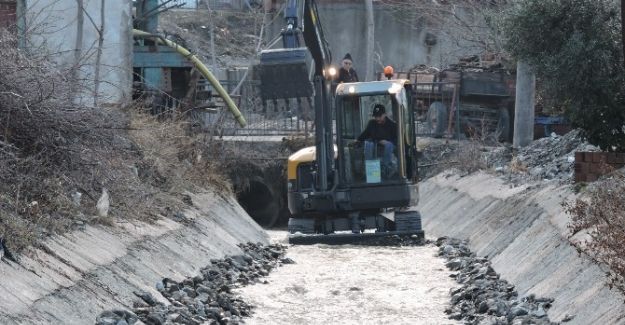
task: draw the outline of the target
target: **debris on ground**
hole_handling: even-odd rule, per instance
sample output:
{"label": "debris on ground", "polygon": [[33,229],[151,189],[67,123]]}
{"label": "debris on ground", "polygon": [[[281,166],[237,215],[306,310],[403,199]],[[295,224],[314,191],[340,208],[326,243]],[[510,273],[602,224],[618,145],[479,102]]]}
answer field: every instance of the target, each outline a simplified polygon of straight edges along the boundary
{"label": "debris on ground", "polygon": [[550,298],[538,298],[533,294],[523,297],[519,297],[514,285],[501,278],[492,267],[490,261],[486,258],[480,258],[470,251],[467,242],[456,239],[442,237],[436,240],[436,244],[439,248],[439,255],[447,259],[446,265],[450,270],[458,272],[452,275],[461,286],[451,290],[451,306],[446,311],[450,319],[462,321],[468,324],[557,324],[549,320],[547,312],[554,300]]}
{"label": "debris on ground", "polygon": [[259,33],[263,22],[263,12],[238,12],[195,10],[169,10],[160,15],[159,28],[163,33],[191,51],[198,54],[203,62],[211,62],[211,18],[213,22],[214,46],[217,64],[223,67],[234,63],[248,63],[250,57],[255,56]]}
{"label": "debris on ground", "polygon": [[421,179],[426,179],[450,168],[455,168],[469,174],[478,170],[484,170],[496,173],[509,182],[516,184],[537,181],[553,180],[565,183],[570,182],[573,178],[575,152],[582,151],[589,152],[600,151],[599,147],[589,144],[583,137],[580,130],[574,130],[562,135],[552,134],[548,137],[541,138],[531,142],[528,146],[515,150],[509,145],[502,144],[497,146],[473,140],[427,139],[418,139],[421,155],[419,162],[420,167],[419,171]]}
{"label": "debris on ground", "polygon": [[211,260],[211,265],[200,270],[200,275],[177,282],[167,278],[156,284],[156,288],[169,304],[161,303],[148,292],[137,292],[133,293],[141,300],[135,301],[133,312],[120,309],[104,311],[96,319],[96,325],[123,324],[133,325],[141,322],[148,324],[238,324],[242,322],[242,318],[250,315],[253,307],[243,301],[231,291],[236,288],[250,284],[262,282],[260,278],[268,275],[271,270],[283,264],[294,264],[293,260],[283,257],[286,253],[286,247],[279,244],[265,246],[261,244],[249,243],[239,245],[245,254],[232,256],[217,260]]}
{"label": "debris on ground", "polygon": [[[494,159],[500,159],[496,162],[495,170],[500,173],[505,175],[512,181],[517,182],[530,180],[534,181],[539,180],[556,180],[564,182],[568,182],[572,180],[573,176],[575,159],[575,152],[580,151],[592,152],[601,150],[600,149],[586,142],[582,135],[580,130],[574,130],[562,136],[553,133],[548,137],[538,139],[534,141],[527,146],[520,149],[515,153],[511,152],[512,160],[507,160],[504,155],[495,156]],[[508,156],[510,156],[510,152],[507,152]]]}

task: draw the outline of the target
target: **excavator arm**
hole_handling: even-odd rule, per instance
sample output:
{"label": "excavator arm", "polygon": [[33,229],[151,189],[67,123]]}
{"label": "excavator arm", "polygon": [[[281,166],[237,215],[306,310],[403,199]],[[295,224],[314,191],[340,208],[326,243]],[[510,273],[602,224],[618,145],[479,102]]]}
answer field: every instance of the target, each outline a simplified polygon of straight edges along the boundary
{"label": "excavator arm", "polygon": [[[276,101],[280,99],[287,101],[294,98],[300,102],[302,97],[308,99],[314,95],[313,104],[315,115],[316,159],[317,165],[315,171],[317,187],[320,191],[328,191],[333,183],[334,167],[332,135],[332,121],[330,83],[332,77],[331,68],[332,56],[320,21],[317,6],[315,0],[288,0],[285,12],[286,27],[282,30],[283,48],[263,51],[261,55],[260,75],[261,79],[261,96],[264,103],[269,100]],[[314,68],[313,81],[308,72],[308,54],[312,57]],[[306,47],[298,47],[302,38]]]}

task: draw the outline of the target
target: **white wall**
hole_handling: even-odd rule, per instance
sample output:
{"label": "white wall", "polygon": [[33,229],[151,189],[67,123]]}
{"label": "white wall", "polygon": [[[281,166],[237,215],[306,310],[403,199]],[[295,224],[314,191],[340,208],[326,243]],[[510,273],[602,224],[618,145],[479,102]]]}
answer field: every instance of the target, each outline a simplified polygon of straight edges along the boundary
{"label": "white wall", "polygon": [[[447,35],[440,30],[425,26],[411,28],[397,19],[392,12],[374,2],[375,40],[374,52],[380,57],[374,57],[374,71],[380,72],[385,65],[392,65],[396,71],[406,70],[418,64],[425,64],[438,67],[446,67],[451,63],[457,63],[459,57],[469,54],[476,54],[474,48],[470,48],[463,44],[458,44]],[[365,76],[366,30],[366,19],[364,2],[360,3],[325,3],[318,3],[319,14],[323,29],[333,55],[333,60],[336,64],[340,63],[345,53],[350,53],[354,61],[354,66],[362,80]],[[281,17],[276,19],[268,31],[267,38],[272,39],[280,34],[280,30],[284,27],[284,21]],[[425,39],[428,32],[433,34],[438,38],[437,44],[432,47],[429,54]],[[457,8],[457,15],[464,16],[463,8]],[[278,42],[275,47],[280,47],[282,43]]]}
{"label": "white wall", "polygon": [[[100,83],[98,104],[118,104],[127,101],[131,97],[132,77],[132,0],[104,0],[105,24],[104,39],[100,64]],[[25,12],[27,46],[28,50],[37,54],[47,53],[58,63],[62,69],[69,72],[76,63],[75,54],[79,25],[77,0],[26,0],[26,14]],[[83,0],[84,4],[81,51],[80,59],[77,65],[79,69],[78,77],[84,86],[77,95],[76,100],[80,104],[89,105],[94,103],[94,80],[96,68],[98,43],[98,30],[101,24],[101,0]]]}

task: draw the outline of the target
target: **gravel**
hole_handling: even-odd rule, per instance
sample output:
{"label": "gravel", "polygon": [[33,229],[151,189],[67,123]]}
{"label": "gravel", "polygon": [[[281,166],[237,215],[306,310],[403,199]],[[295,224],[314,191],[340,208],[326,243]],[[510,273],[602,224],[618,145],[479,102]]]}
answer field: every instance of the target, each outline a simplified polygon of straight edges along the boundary
{"label": "gravel", "polygon": [[421,179],[426,179],[452,167],[460,170],[461,174],[468,173],[478,170],[487,170],[497,174],[502,178],[512,184],[520,184],[535,181],[556,181],[562,183],[570,183],[573,177],[575,152],[590,152],[601,151],[597,147],[590,144],[582,137],[580,130],[574,130],[564,135],[558,135],[553,133],[549,136],[535,140],[525,147],[515,150],[509,145],[488,146],[483,143],[472,141],[458,141],[422,138],[418,142],[422,154],[419,163],[421,167],[419,171]]}
{"label": "gravel", "polygon": [[[548,137],[538,139],[534,141],[527,146],[520,149],[515,153],[509,148],[495,152],[491,158],[493,166],[495,170],[509,179],[509,180],[517,183],[522,181],[533,180],[557,180],[563,182],[568,182],[572,180],[574,169],[574,160],[575,152],[580,151],[588,152],[599,151],[598,148],[586,142],[581,135],[581,130],[574,130],[562,136],[557,135],[553,133]],[[511,161],[509,157],[513,157]]]}
{"label": "gravel", "polygon": [[284,257],[286,250],[285,246],[278,244],[266,246],[260,244],[249,243],[239,245],[245,254],[212,260],[209,266],[202,268],[199,275],[179,282],[166,278],[156,284],[156,288],[169,304],[160,303],[150,293],[139,291],[133,292],[139,299],[133,303],[133,312],[119,309],[102,312],[96,319],[96,325],[171,324],[237,324],[252,313],[252,307],[233,293],[233,289],[253,283],[265,282],[260,278],[268,275],[271,270],[283,264],[294,264],[293,260]]}
{"label": "gravel", "polygon": [[[295,260],[297,264],[283,266],[271,273],[267,279],[271,285],[250,285],[237,290],[245,300],[255,305],[254,314],[244,322],[251,325],[280,324],[288,325],[295,324],[319,325],[336,324],[354,325],[361,324],[461,324],[457,321],[449,320],[444,311],[449,305],[449,291],[456,283],[449,276],[450,272],[444,265],[445,259],[437,256],[438,247],[433,244],[408,245],[404,240],[403,247],[390,245],[374,246],[350,245],[296,245],[289,247],[287,256]],[[287,231],[269,230],[272,240],[284,243],[287,239]]]}
{"label": "gravel", "polygon": [[447,259],[446,267],[455,272],[452,276],[460,286],[450,290],[451,306],[445,311],[450,319],[462,321],[466,324],[492,325],[499,324],[535,324],[540,325],[557,324],[549,320],[547,312],[554,300],[550,298],[538,298],[532,294],[520,298],[514,286],[501,278],[491,266],[490,261],[486,258],[477,257],[469,249],[466,241],[442,237],[435,242],[439,249],[439,255]]}

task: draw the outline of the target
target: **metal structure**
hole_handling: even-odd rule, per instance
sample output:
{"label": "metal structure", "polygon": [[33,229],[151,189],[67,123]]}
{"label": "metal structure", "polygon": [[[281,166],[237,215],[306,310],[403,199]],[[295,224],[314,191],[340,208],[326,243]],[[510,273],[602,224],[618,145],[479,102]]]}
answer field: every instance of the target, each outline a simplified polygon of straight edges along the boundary
{"label": "metal structure", "polygon": [[[192,116],[199,131],[219,136],[259,136],[296,135],[311,136],[314,129],[314,109],[308,101],[298,103],[292,99],[290,105],[285,105],[283,100],[276,106],[263,107],[258,80],[245,80],[240,89],[240,95],[233,97],[248,124],[244,129],[232,119],[226,118],[228,112],[219,101],[221,99],[210,96],[212,91],[211,87],[202,81],[198,83],[197,101],[208,100],[208,107],[199,106],[193,109]],[[229,80],[220,80],[221,84],[228,89],[232,89],[241,81],[234,79]]]}
{"label": "metal structure", "polygon": [[[417,85],[412,98],[415,103],[419,127],[418,134],[436,137],[477,137],[484,138],[492,135],[499,140],[510,141],[512,136],[512,120],[514,105],[514,77],[501,71],[478,71],[445,70],[436,72],[428,71],[397,72],[393,77],[409,79]],[[383,75],[379,74],[377,79],[382,79]]]}
{"label": "metal structure", "polygon": [[[142,38],[136,40],[134,45],[133,62],[135,96],[147,96],[152,104],[154,113],[159,113],[168,107],[177,107],[176,100],[185,96],[190,78],[192,63],[169,46],[158,44],[154,39]],[[159,14],[168,7],[158,0],[138,0],[133,2],[135,10],[134,28],[150,33],[156,34],[158,26]]]}

